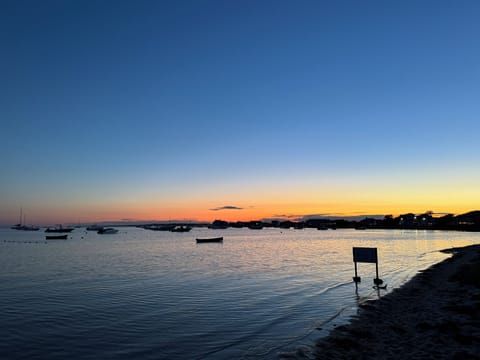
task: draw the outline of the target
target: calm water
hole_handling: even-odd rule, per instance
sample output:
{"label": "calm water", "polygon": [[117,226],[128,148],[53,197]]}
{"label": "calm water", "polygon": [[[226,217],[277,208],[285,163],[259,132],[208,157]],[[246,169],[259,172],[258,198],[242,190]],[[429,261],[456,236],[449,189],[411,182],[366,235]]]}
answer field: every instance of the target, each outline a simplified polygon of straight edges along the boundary
{"label": "calm water", "polygon": [[[287,355],[308,356],[314,341],[354,314],[358,303],[388,293],[371,289],[376,267],[372,264],[359,264],[359,274],[363,278],[357,293],[351,279],[353,273],[352,246],[378,246],[380,276],[388,285],[388,291],[401,285],[417,272],[447,257],[436,250],[480,242],[480,234],[436,231],[328,230],[254,230],[242,229],[212,230],[195,228],[189,233],[156,232],[134,228],[120,228],[120,233],[113,235],[101,235],[76,228],[67,241],[45,241],[45,232],[26,232],[0,228],[0,339],[0,358],[5,359],[245,359],[277,359]],[[195,244],[195,237],[224,235],[224,244]]]}

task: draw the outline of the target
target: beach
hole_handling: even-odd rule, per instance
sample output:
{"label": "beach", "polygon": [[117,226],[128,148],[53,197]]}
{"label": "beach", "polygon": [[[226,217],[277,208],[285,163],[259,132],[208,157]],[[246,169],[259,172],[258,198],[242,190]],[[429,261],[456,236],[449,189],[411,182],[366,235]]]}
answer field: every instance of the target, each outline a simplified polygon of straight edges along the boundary
{"label": "beach", "polygon": [[348,325],[338,326],[325,338],[319,340],[316,345],[316,359],[476,359],[480,359],[480,244],[464,247],[445,250],[453,256],[419,273],[406,284],[374,301],[370,301],[360,306],[358,313]]}

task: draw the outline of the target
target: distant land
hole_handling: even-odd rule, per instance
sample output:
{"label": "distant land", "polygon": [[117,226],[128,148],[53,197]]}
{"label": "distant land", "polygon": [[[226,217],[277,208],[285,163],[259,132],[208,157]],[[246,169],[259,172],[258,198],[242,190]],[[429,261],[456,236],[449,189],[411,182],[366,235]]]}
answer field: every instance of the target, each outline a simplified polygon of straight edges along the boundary
{"label": "distant land", "polygon": [[[157,225],[163,225],[168,224],[174,226],[187,225],[193,227],[208,227],[214,229],[239,228],[247,227],[252,229],[273,228],[281,228],[285,229],[292,228],[296,229],[311,228],[316,228],[320,230],[329,229],[345,228],[366,229],[411,229],[436,230],[480,231],[480,210],[474,210],[461,215],[447,214],[437,214],[431,211],[427,211],[420,214],[408,213],[397,216],[389,215],[375,215],[335,217],[330,217],[310,215],[293,220],[269,219],[230,222],[219,219],[212,222],[200,222],[192,220],[148,221],[138,221],[132,220],[99,222],[98,225],[107,226],[136,226],[146,228]],[[90,225],[89,224],[70,224],[73,225]]]}

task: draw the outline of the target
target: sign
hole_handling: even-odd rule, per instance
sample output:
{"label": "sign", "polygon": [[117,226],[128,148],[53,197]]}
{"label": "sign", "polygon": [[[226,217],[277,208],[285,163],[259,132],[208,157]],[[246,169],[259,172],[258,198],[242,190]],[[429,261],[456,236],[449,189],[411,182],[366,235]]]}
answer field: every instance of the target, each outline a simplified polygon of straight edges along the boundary
{"label": "sign", "polygon": [[353,247],[353,260],[356,264],[356,262],[371,263],[376,263],[378,262],[377,257],[377,248],[357,247]]}

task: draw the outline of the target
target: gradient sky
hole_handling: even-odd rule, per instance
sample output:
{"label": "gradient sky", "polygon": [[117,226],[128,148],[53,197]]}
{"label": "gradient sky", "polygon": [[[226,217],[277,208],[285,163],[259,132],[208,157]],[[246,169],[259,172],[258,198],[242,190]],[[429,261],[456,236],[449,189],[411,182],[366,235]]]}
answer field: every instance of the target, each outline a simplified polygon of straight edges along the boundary
{"label": "gradient sky", "polygon": [[27,222],[41,224],[128,219],[164,219],[228,220],[316,214],[395,214],[427,211],[461,213],[480,208],[480,1],[149,1],[3,0],[0,4],[0,224],[17,223],[20,206],[27,215]]}

